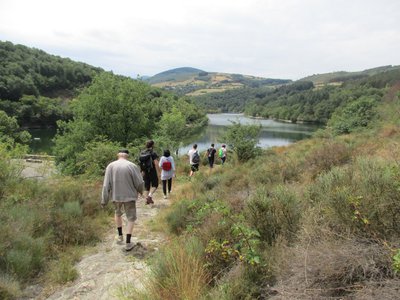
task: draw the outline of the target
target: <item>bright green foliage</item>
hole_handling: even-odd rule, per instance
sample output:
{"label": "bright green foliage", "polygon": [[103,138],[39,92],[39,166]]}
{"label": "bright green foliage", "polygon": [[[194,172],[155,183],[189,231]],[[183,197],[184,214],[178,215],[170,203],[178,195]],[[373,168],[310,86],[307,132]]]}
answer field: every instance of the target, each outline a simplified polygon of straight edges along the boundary
{"label": "bright green foliage", "polygon": [[400,250],[399,248],[393,257],[393,267],[394,271],[396,274],[400,273]]}
{"label": "bright green foliage", "polygon": [[6,143],[12,146],[16,143],[27,143],[29,142],[31,137],[29,133],[26,131],[21,131],[18,124],[16,119],[13,117],[9,117],[5,112],[0,110],[0,142],[2,143]]}
{"label": "bright green foliage", "polygon": [[[110,157],[111,146],[115,146],[114,152],[119,147],[130,147],[131,152],[143,147],[145,140],[158,134],[161,146],[168,147],[174,150],[181,140],[205,124],[205,116],[203,112],[196,110],[196,106],[187,101],[173,97],[149,86],[143,82],[107,73],[103,73],[93,80],[92,85],[85,89],[71,104],[75,120],[68,122],[58,122],[59,131],[55,139],[56,144],[54,152],[57,157],[57,162],[63,172],[67,174],[80,174],[84,173],[99,174],[100,168],[105,166],[108,159],[102,159],[96,162],[89,160],[98,160],[97,156],[88,152],[95,148],[97,155]],[[103,149],[107,154],[102,154]],[[96,143],[100,141],[106,144]]]}
{"label": "bright green foliage", "polygon": [[68,100],[64,99],[70,99],[83,87],[88,85],[97,73],[104,72],[99,68],[95,68],[83,63],[73,62],[72,60],[51,55],[40,50],[31,48],[21,45],[15,45],[10,42],[4,42],[0,41],[0,55],[1,59],[0,70],[0,110],[4,110],[8,115],[16,118],[20,125],[27,126],[55,126],[57,120],[72,118],[67,106]]}
{"label": "bright green foliage", "polygon": [[[105,169],[107,165],[111,162],[116,159],[116,150],[119,146],[119,144],[101,140],[99,141],[93,141],[86,144],[85,150],[77,155],[77,161],[76,165],[79,170],[79,172],[84,174],[87,176],[95,178],[104,175]],[[130,152],[135,153],[134,149],[130,146]]]}
{"label": "bright green foliage", "polygon": [[235,153],[239,161],[243,162],[255,157],[260,154],[260,149],[257,145],[258,141],[258,137],[261,127],[256,125],[243,125],[240,123],[233,122],[233,125],[229,127],[225,135],[221,139],[222,141],[226,141],[228,145]]}
{"label": "bright green foliage", "polygon": [[375,117],[376,113],[375,108],[377,103],[375,99],[370,97],[363,97],[355,101],[349,103],[342,108],[338,110],[337,109],[328,123],[328,126],[332,128],[335,134],[346,134],[351,132],[361,127],[366,127],[371,121]]}

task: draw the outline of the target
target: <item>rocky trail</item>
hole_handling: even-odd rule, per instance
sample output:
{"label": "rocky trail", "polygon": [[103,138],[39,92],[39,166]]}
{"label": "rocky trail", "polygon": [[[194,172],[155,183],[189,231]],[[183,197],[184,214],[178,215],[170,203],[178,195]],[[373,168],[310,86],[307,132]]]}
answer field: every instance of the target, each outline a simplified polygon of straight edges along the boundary
{"label": "rocky trail", "polygon": [[132,236],[132,242],[137,244],[131,251],[127,252],[124,249],[124,245],[118,245],[116,241],[116,231],[114,223],[110,224],[110,230],[103,241],[99,243],[91,254],[85,256],[77,263],[76,268],[79,274],[78,279],[64,287],[50,296],[44,298],[39,296],[40,299],[62,300],[67,299],[92,299],[101,300],[118,299],[118,294],[122,287],[129,285],[139,288],[142,286],[143,279],[149,270],[146,259],[152,252],[157,251],[159,245],[165,241],[165,237],[160,233],[151,231],[146,224],[164,208],[169,205],[169,200],[160,200],[161,196],[154,198],[155,204],[151,205],[145,205],[145,201],[142,197],[137,204],[137,219]]}

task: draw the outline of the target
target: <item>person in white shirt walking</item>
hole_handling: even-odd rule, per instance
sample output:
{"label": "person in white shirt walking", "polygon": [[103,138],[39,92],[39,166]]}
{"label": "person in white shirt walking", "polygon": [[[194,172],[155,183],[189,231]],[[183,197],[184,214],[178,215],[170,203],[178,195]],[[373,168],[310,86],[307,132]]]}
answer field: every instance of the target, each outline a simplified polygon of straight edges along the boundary
{"label": "person in white shirt walking", "polygon": [[136,203],[139,194],[142,195],[144,188],[144,182],[139,167],[128,160],[129,155],[129,151],[125,149],[118,151],[118,159],[112,162],[107,166],[103,184],[101,204],[103,208],[111,198],[115,208],[115,220],[118,232],[118,244],[123,244],[122,221],[123,210],[125,212],[128,222],[126,230],[127,231],[126,238],[125,250],[128,251],[132,250],[134,246],[131,242],[131,239],[134,223],[137,218],[136,209]]}
{"label": "person in white shirt walking", "polygon": [[167,197],[167,183],[168,185],[168,196],[171,192],[172,186],[172,178],[175,177],[175,165],[173,157],[170,155],[170,151],[169,150],[165,150],[162,157],[161,157],[159,162],[159,166],[161,170],[161,178],[164,197],[165,200]]}

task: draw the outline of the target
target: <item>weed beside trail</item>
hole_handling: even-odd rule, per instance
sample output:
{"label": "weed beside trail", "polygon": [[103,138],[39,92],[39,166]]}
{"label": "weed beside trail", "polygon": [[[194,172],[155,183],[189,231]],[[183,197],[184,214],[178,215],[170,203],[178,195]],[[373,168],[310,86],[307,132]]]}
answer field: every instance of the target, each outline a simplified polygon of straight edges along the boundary
{"label": "weed beside trail", "polygon": [[[77,274],[73,266],[78,256],[74,259],[71,255],[73,247],[93,244],[100,239],[98,234],[103,214],[99,208],[98,201],[98,193],[99,187],[95,184],[74,179],[54,179],[50,181],[38,181],[5,175],[2,185],[2,194],[0,198],[0,225],[2,229],[0,233],[0,274],[0,294],[2,299],[12,299],[18,296],[25,285],[32,283],[33,279],[45,281],[51,284],[62,284],[76,278]],[[1,171],[15,173],[11,166],[8,171],[4,169]]]}

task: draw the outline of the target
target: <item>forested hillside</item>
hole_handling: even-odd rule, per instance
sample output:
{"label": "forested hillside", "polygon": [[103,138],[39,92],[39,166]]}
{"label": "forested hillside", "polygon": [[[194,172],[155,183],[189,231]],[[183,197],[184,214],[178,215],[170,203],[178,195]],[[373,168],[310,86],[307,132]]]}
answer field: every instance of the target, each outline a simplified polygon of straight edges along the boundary
{"label": "forested hillside", "polygon": [[344,71],[327,73],[323,74],[316,74],[302,78],[301,81],[312,81],[316,86],[325,84],[334,83],[338,83],[355,80],[360,79],[367,78],[374,75],[388,71],[400,69],[400,66],[394,66],[388,65],[390,66],[383,66],[365,70],[357,72],[346,72]]}
{"label": "forested hillside", "polygon": [[22,45],[14,45],[13,43],[0,41],[0,110],[4,111],[10,116],[15,116],[21,126],[54,126],[57,119],[67,119],[71,117],[65,102],[66,99],[70,99],[77,94],[77,91],[91,82],[95,75],[103,71],[102,69],[93,67],[83,63],[75,62],[67,58],[51,55],[41,50],[27,47]]}
{"label": "forested hillside", "polygon": [[[328,123],[335,111],[339,112],[351,109],[358,105],[366,105],[371,107],[375,106],[382,96],[382,88],[398,80],[400,73],[400,69],[391,69],[393,70],[382,72],[377,72],[377,74],[361,78],[346,81],[340,85],[326,85],[321,87],[317,87],[310,81],[299,81],[278,87],[268,88],[243,88],[226,91],[222,93],[214,93],[201,96],[193,97],[196,102],[209,112],[243,112],[250,116],[276,119],[294,122],[308,122],[324,124]],[[370,118],[366,114],[359,118]]]}

